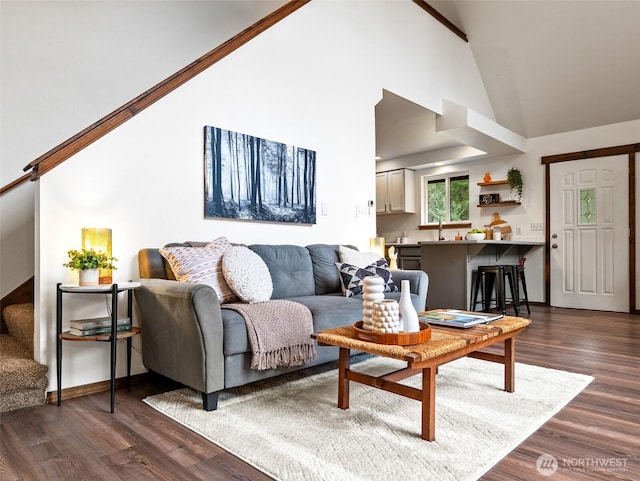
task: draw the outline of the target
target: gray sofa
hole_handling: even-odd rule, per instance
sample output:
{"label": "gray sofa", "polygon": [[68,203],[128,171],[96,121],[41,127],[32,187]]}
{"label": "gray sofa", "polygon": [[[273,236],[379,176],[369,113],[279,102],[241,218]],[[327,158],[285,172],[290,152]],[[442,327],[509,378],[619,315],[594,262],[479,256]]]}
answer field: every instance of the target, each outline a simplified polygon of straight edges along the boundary
{"label": "gray sofa", "polygon": [[[135,290],[139,321],[142,329],[143,362],[148,369],[202,392],[204,410],[216,410],[218,391],[338,359],[338,347],[319,347],[317,358],[298,367],[272,369],[260,371],[251,368],[251,351],[244,320],[241,314],[230,309],[221,308],[216,292],[209,285],[176,281],[174,275],[157,248],[140,250],[138,255],[141,287]],[[352,324],[362,318],[362,297],[345,297],[342,293],[339,273],[335,263],[340,261],[338,245],[315,244],[304,247],[291,245],[249,245],[267,264],[273,283],[272,299],[286,299],[301,303],[309,308],[313,317],[314,331]],[[400,288],[400,280],[410,279],[413,304],[418,312],[425,310],[428,285],[428,277],[424,271],[392,271],[393,280]],[[399,299],[400,292],[385,293],[387,298]]]}

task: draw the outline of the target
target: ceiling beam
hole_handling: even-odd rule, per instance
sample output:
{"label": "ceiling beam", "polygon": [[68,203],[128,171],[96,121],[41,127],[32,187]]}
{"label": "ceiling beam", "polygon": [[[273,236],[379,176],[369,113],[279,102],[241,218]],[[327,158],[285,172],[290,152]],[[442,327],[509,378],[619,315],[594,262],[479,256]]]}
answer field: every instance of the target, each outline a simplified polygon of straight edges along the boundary
{"label": "ceiling beam", "polygon": [[463,40],[468,43],[467,37],[464,31],[459,28],[433,7],[424,0],[413,0],[413,2],[431,15],[442,24],[459,37]]}

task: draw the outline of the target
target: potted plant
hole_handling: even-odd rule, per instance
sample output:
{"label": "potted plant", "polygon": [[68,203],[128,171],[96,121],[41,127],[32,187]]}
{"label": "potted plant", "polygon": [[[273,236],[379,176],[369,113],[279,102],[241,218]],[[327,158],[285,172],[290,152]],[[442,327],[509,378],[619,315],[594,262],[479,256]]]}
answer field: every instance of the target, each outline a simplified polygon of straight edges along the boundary
{"label": "potted plant", "polygon": [[99,269],[114,270],[116,269],[113,262],[118,260],[114,257],[110,257],[104,252],[100,251],[82,249],[82,250],[68,250],[69,261],[63,265],[73,270],[79,270],[79,285],[87,286],[90,285],[98,285]]}
{"label": "potted plant", "polygon": [[511,168],[507,173],[507,180],[509,184],[511,192],[514,192],[518,201],[521,201],[522,197],[523,187],[523,182],[522,175],[519,169]]}

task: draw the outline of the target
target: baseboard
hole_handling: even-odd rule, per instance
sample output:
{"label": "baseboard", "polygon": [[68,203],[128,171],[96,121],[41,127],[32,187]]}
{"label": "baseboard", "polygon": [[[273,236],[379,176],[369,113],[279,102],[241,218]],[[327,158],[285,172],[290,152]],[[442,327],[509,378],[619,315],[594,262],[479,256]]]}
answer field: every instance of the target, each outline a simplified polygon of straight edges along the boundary
{"label": "baseboard", "polygon": [[[61,394],[61,400],[66,400],[93,394],[110,391],[110,380],[104,381],[62,389]],[[146,381],[148,373],[140,373],[142,374],[132,375],[130,379],[131,385],[139,384]],[[57,404],[58,399],[57,390],[48,392],[47,393],[47,402],[53,404]],[[116,389],[126,388],[127,384],[126,377],[116,379]]]}

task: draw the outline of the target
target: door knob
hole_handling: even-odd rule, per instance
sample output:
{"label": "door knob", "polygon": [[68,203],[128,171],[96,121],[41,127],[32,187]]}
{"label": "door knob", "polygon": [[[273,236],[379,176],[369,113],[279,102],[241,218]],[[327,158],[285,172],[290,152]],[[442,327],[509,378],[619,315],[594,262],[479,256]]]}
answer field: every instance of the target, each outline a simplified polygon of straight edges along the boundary
{"label": "door knob", "polygon": [[554,237],[554,239],[558,237],[558,235],[557,234],[553,234],[552,237],[553,239]]}
{"label": "door knob", "polygon": [[555,243],[550,246],[554,249],[557,249],[558,245]]}

